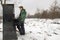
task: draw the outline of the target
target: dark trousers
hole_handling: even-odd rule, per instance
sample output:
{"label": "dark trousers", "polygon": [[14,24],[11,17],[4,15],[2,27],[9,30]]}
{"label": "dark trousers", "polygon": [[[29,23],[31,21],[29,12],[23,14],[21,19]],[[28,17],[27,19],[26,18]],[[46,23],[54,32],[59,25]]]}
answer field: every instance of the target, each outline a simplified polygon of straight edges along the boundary
{"label": "dark trousers", "polygon": [[15,19],[14,20],[14,26],[18,26],[17,27],[21,35],[24,35],[25,33],[24,22],[20,22],[19,20]]}

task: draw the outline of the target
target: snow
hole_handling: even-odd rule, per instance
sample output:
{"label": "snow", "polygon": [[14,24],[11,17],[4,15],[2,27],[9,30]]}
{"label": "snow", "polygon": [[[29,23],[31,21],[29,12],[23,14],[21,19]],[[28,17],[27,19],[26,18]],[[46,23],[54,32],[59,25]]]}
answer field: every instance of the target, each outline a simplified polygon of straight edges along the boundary
{"label": "snow", "polygon": [[[25,22],[24,26],[25,24],[25,28],[26,34],[24,35],[20,35],[18,31],[17,34],[18,40],[60,40],[60,19],[27,19],[26,18]],[[0,27],[2,28],[2,23],[0,23]],[[0,32],[1,38],[0,39],[2,38],[2,34],[1,36],[2,32]],[[1,29],[0,31],[2,31]]]}
{"label": "snow", "polygon": [[0,31],[3,31],[3,23],[0,23]]}
{"label": "snow", "polygon": [[0,23],[0,40],[2,40],[3,32],[2,33],[3,29],[3,25],[4,24]]}

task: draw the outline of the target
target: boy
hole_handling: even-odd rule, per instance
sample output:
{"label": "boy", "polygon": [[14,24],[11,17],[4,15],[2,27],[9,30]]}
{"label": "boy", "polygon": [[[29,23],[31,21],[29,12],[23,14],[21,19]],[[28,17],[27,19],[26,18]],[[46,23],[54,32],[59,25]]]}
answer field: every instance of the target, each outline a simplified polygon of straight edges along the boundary
{"label": "boy", "polygon": [[26,16],[26,11],[23,7],[23,6],[18,7],[20,8],[20,14],[18,20],[18,24],[17,28],[19,29],[21,35],[25,35],[25,32],[24,23]]}

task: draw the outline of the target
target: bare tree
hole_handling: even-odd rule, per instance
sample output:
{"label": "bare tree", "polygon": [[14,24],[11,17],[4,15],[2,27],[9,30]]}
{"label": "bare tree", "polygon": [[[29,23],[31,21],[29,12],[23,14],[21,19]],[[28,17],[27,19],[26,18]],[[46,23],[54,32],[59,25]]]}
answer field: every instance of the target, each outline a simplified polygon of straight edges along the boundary
{"label": "bare tree", "polygon": [[6,0],[4,0],[4,4],[6,4]]}
{"label": "bare tree", "polygon": [[59,8],[57,0],[55,0],[50,9],[50,18],[58,18],[58,15],[60,15],[58,12]]}

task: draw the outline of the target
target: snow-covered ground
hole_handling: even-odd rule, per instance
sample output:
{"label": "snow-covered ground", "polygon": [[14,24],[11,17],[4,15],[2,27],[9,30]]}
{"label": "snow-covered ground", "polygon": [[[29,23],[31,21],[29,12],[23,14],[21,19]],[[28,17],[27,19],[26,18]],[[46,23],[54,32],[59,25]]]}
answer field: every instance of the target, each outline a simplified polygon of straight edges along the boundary
{"label": "snow-covered ground", "polygon": [[4,24],[0,23],[0,40],[4,40],[2,39],[3,37],[3,31],[2,33],[3,29],[3,25]]}
{"label": "snow-covered ground", "polygon": [[[26,19],[25,22],[25,27],[26,35],[20,35],[18,31],[17,34],[18,40],[60,40],[60,19]],[[1,38],[0,39],[2,39],[2,34],[1,36],[2,32],[1,32],[0,32]],[[0,27],[2,28],[2,23],[0,23]],[[3,31],[2,30],[1,28],[0,31]]]}

